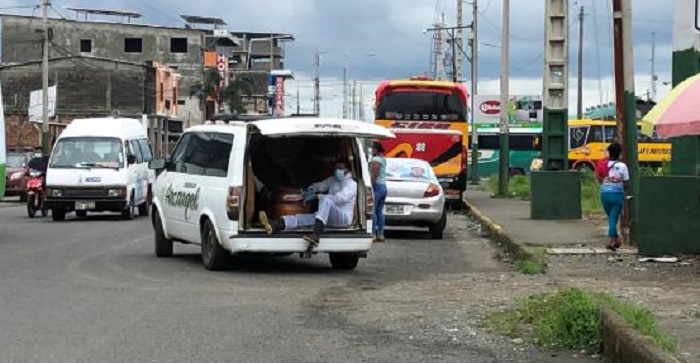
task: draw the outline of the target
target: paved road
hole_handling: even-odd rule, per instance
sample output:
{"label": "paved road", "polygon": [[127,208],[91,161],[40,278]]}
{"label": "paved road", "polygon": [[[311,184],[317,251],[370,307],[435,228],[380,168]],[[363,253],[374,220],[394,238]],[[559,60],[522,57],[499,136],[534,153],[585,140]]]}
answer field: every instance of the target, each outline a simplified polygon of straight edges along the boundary
{"label": "paved road", "polygon": [[[425,240],[426,234],[392,233],[388,242],[377,246],[353,273],[332,272],[325,255],[306,260],[295,258],[236,258],[227,272],[207,272],[200,264],[197,246],[176,246],[176,257],[157,260],[152,253],[152,230],[147,220],[123,221],[106,216],[55,223],[50,218],[29,220],[21,206],[0,208],[0,362],[313,362],[558,362],[557,358],[529,349],[515,349],[506,341],[488,337],[469,324],[448,316],[414,318],[438,302],[428,295],[395,288],[403,284],[419,286],[421,281],[461,282],[461,274],[492,276],[504,273],[509,268],[491,260],[491,247],[459,226],[466,223],[464,216],[452,216],[445,241]],[[445,331],[439,321],[446,318],[460,328]],[[460,305],[469,306],[469,301],[459,301]]]}

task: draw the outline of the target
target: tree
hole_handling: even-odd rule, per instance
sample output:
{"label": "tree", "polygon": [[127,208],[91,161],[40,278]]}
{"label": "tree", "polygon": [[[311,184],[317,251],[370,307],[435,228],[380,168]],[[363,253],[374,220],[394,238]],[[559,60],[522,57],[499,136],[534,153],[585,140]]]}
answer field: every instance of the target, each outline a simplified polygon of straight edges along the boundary
{"label": "tree", "polygon": [[190,97],[195,97],[199,98],[201,102],[203,102],[210,97],[218,100],[219,98],[218,93],[219,85],[222,79],[221,75],[215,68],[209,68],[204,71],[203,78],[203,82],[196,84],[190,88]]}
{"label": "tree", "polygon": [[243,78],[237,78],[229,83],[228,87],[224,91],[224,100],[228,103],[230,111],[233,113],[245,113],[246,111],[243,99],[244,96],[250,97],[253,93],[253,85],[250,79]]}

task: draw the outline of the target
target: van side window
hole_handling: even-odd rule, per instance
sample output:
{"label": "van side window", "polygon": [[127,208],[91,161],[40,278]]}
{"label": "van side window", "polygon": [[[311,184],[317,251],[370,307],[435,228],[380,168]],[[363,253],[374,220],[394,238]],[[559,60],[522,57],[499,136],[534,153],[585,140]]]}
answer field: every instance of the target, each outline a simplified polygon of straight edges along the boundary
{"label": "van side window", "polygon": [[226,177],[228,172],[228,164],[233,142],[233,135],[229,134],[202,132],[192,132],[184,135],[173,155],[173,161],[175,165],[175,171],[195,175],[202,175],[220,177]]}
{"label": "van side window", "polygon": [[138,164],[145,162],[144,161],[140,148],[137,141],[135,140],[132,140],[128,141],[129,151],[129,152],[135,156],[137,165]]}
{"label": "van side window", "polygon": [[143,157],[144,162],[149,162],[152,160],[153,156],[151,148],[149,143],[147,139],[139,139],[138,141]]}

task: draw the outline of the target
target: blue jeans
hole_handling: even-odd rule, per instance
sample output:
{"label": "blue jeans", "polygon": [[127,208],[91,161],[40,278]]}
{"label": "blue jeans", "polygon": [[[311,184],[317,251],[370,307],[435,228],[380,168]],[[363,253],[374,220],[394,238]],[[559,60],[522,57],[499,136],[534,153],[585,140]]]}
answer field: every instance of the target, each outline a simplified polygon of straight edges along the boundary
{"label": "blue jeans", "polygon": [[617,225],[623,208],[625,197],[624,193],[618,193],[614,192],[612,193],[601,193],[601,200],[606,214],[608,218],[608,236],[611,238],[618,238],[619,236],[617,229]]}
{"label": "blue jeans", "polygon": [[374,198],[373,229],[373,235],[383,235],[384,231],[385,223],[384,208],[387,195],[387,188],[385,184],[377,184],[373,186],[374,194]]}

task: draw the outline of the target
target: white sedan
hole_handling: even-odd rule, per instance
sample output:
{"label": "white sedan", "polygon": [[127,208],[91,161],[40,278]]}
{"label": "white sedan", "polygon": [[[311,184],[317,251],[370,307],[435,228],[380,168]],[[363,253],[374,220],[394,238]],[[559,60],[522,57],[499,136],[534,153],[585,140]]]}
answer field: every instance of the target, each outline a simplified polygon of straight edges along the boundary
{"label": "white sedan", "polygon": [[409,226],[428,227],[433,239],[442,239],[446,223],[445,198],[443,190],[430,165],[425,161],[419,159],[401,158],[387,158],[386,181],[388,193],[384,210],[387,226]]}

